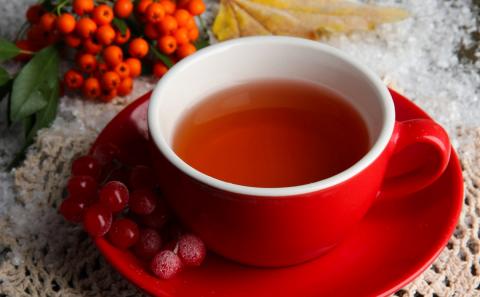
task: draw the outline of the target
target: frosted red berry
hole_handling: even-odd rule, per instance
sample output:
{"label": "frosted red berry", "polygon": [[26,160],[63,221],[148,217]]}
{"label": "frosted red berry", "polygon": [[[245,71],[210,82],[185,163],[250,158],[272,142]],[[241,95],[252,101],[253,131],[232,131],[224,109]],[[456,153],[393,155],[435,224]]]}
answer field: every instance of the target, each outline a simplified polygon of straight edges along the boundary
{"label": "frosted red berry", "polygon": [[90,176],[95,179],[99,178],[101,174],[101,167],[97,160],[91,156],[86,155],[78,158],[72,163],[72,167],[71,169],[72,175],[77,176]]}
{"label": "frosted red berry", "polygon": [[126,249],[134,245],[138,241],[139,237],[139,229],[136,223],[129,219],[124,218],[114,221],[107,235],[110,242],[115,246],[122,249]]}
{"label": "frosted red berry", "polygon": [[109,230],[111,226],[112,222],[112,212],[99,203],[97,203],[89,208],[86,212],[84,218],[83,217],[84,229],[93,237],[100,237],[106,234]]}
{"label": "frosted red berry", "polygon": [[156,230],[149,228],[141,229],[140,232],[139,238],[137,242],[134,247],[135,254],[141,258],[145,259],[149,259],[156,255],[160,250],[162,244],[162,240],[160,234]]}
{"label": "frosted red berry", "polygon": [[76,223],[81,222],[86,209],[86,203],[76,199],[69,197],[67,197],[67,198],[63,200],[60,206],[59,211],[67,221],[73,222]]}
{"label": "frosted red berry", "polygon": [[82,201],[88,204],[96,200],[97,196],[97,189],[98,185],[95,179],[89,176],[74,176],[69,179],[67,186],[67,190],[70,195],[71,196],[80,201]]}
{"label": "frosted red berry", "polygon": [[155,195],[151,190],[147,189],[141,189],[133,191],[130,197],[129,206],[130,209],[133,213],[141,215],[148,215],[154,211],[157,203],[157,199]]}
{"label": "frosted red berry", "polygon": [[132,168],[129,178],[129,185],[130,189],[134,190],[144,188],[151,188],[155,186],[154,175],[152,171],[149,167],[143,165],[139,165]]}
{"label": "frosted red berry", "polygon": [[103,186],[100,191],[99,196],[100,202],[114,213],[120,212],[127,206],[129,198],[129,192],[126,186],[122,183],[118,181],[110,181]]}
{"label": "frosted red berry", "polygon": [[182,262],[186,266],[200,266],[205,258],[206,254],[206,248],[202,240],[195,236],[196,235],[187,234],[183,235],[179,238],[178,245],[178,249],[177,253]]}
{"label": "frosted red berry", "polygon": [[171,278],[181,271],[182,267],[182,263],[179,257],[173,252],[169,250],[164,250],[154,256],[150,263],[150,268],[153,273],[160,278],[165,280]]}
{"label": "frosted red berry", "polygon": [[139,220],[142,225],[152,228],[157,229],[161,229],[169,219],[169,213],[167,207],[163,201],[164,200],[157,200],[156,203],[155,209],[152,213],[145,215],[140,216]]}

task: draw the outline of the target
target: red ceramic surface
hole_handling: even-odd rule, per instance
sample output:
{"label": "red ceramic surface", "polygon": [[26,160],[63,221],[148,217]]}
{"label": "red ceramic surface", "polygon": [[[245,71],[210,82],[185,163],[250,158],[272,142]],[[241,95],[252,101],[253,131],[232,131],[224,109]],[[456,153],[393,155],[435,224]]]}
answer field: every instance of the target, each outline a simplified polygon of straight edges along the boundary
{"label": "red ceramic surface", "polygon": [[[460,213],[463,197],[463,185],[461,171],[457,156],[453,151],[446,171],[428,187],[414,194],[395,198],[384,199],[380,197],[374,204],[363,219],[344,240],[328,253],[313,261],[301,265],[276,269],[262,269],[245,266],[226,260],[212,253],[207,256],[206,263],[200,268],[185,271],[173,279],[166,281],[160,280],[150,275],[143,265],[134,258],[132,254],[116,249],[103,239],[97,239],[96,244],[107,259],[120,273],[143,290],[155,296],[276,296],[312,296],[386,296],[405,285],[430,265],[446,244],[454,229]],[[120,148],[122,161],[131,164],[143,163],[148,165],[146,115],[148,100],[148,94],[134,102],[117,116],[102,132],[95,143],[93,149],[103,144],[112,143]],[[406,160],[416,160],[425,159],[427,163],[432,155],[430,146],[415,145],[407,149],[397,159],[394,172],[389,172],[389,176],[397,176],[405,170],[411,170],[411,166],[402,166]],[[396,107],[397,121],[428,117],[425,113],[402,96],[392,91]]]}
{"label": "red ceramic surface", "polygon": [[[166,159],[152,140],[151,148],[152,162],[158,176],[158,181],[167,200],[181,221],[204,241],[211,250],[228,259],[232,259],[244,264],[265,267],[278,267],[295,265],[315,258],[327,252],[347,236],[363,217],[377,198],[380,188],[388,199],[416,192],[435,181],[444,171],[448,163],[450,155],[450,144],[447,133],[437,123],[427,119],[411,119],[406,121],[396,121],[393,133],[387,146],[380,155],[362,170],[349,179],[318,190],[313,189],[307,192],[288,196],[258,196],[254,194],[237,193],[233,191],[212,186],[190,176]],[[418,154],[402,154],[405,149],[421,146],[429,152]],[[396,176],[391,174],[384,185],[385,172],[396,172]],[[389,164],[390,158],[395,158],[399,160]]]}

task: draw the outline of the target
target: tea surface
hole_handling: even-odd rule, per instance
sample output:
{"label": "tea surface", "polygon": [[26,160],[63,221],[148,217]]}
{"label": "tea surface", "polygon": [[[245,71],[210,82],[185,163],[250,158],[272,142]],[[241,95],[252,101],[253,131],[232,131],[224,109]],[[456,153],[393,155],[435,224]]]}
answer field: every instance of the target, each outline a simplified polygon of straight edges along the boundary
{"label": "tea surface", "polygon": [[192,167],[208,175],[224,181],[242,185],[258,187],[286,187],[312,183],[332,176],[350,167],[365,155],[369,148],[369,137],[366,126],[358,112],[348,103],[337,94],[322,86],[307,82],[292,80],[266,80],[262,81],[249,82],[221,90],[205,98],[186,112],[178,124],[173,139],[173,148],[177,155]]}

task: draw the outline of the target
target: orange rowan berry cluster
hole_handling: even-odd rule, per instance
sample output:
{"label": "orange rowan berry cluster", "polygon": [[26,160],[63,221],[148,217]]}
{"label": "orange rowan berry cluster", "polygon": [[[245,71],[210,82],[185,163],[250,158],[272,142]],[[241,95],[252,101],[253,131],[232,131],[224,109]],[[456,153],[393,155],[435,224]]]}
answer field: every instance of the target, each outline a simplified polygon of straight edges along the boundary
{"label": "orange rowan berry cluster", "polygon": [[[198,39],[200,33],[193,17],[205,12],[205,5],[202,0],[142,0],[136,1],[128,0],[104,1],[100,4],[95,4],[94,0],[73,0],[70,6],[64,4],[61,8],[55,7],[50,11],[40,4],[32,5],[25,14],[30,25],[26,40],[19,40],[16,45],[23,50],[34,52],[54,43],[63,42],[67,47],[75,49],[75,66],[64,74],[64,85],[71,90],[80,90],[85,97],[108,102],[118,95],[124,96],[130,93],[133,87],[133,79],[142,73],[142,62],[150,66],[153,58],[153,75],[158,78],[162,77],[168,70],[167,66],[150,53],[150,46],[154,46],[161,54],[173,61],[177,61],[195,52],[196,48],[193,43]],[[28,55],[16,57],[21,60],[29,59]],[[123,28],[116,23],[115,19],[123,22]]]}

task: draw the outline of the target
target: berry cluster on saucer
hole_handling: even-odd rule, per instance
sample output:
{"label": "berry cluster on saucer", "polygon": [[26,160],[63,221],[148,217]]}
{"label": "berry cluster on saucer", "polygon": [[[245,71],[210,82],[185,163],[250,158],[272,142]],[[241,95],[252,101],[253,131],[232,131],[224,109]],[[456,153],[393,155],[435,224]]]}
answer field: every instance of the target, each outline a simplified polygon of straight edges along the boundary
{"label": "berry cluster on saucer", "polygon": [[91,155],[81,156],[73,162],[71,170],[72,175],[69,180],[67,186],[68,195],[62,202],[59,210],[66,220],[75,223],[82,223],[85,230],[91,237],[96,238],[104,236],[111,244],[120,249],[128,249],[143,261],[148,262],[152,273],[162,279],[169,279],[181,271],[184,267],[199,266],[205,260],[206,250],[204,243],[194,235],[186,233],[174,219],[165,202],[155,182],[154,176],[150,168],[143,165],[127,166],[117,161],[116,156],[117,149],[113,146],[107,146],[96,149]]}

